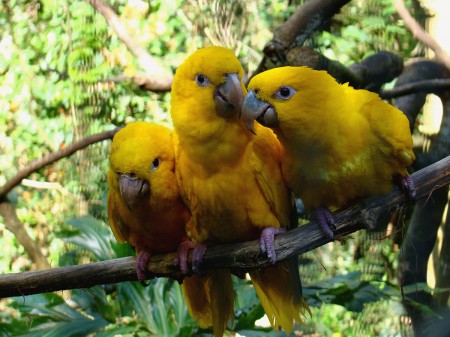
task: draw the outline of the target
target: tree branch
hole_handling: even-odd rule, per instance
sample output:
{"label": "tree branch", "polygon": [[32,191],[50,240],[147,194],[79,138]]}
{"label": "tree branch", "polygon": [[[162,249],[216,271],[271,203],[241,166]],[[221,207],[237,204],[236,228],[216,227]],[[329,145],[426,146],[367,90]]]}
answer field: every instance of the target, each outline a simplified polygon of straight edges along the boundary
{"label": "tree branch", "polygon": [[405,5],[403,0],[394,0],[394,5],[396,10],[399,15],[403,20],[405,24],[413,34],[413,36],[435,52],[436,60],[444,64],[450,70],[450,56],[421,26],[411,15]]}
{"label": "tree branch", "polygon": [[402,73],[403,67],[403,58],[398,55],[388,51],[379,51],[367,57],[358,63],[353,64],[348,68],[352,73],[361,78],[361,82],[359,88],[363,88],[378,93],[383,85],[395,79]]}
{"label": "tree branch", "polygon": [[286,22],[275,31],[273,41],[276,41],[281,44],[286,48],[295,42],[296,45],[302,45],[310,37],[313,32],[322,27],[325,22],[338,13],[342,6],[343,6],[351,0],[309,0],[304,3]]}
{"label": "tree branch", "polygon": [[[428,60],[419,60],[408,65],[397,79],[394,88],[394,90],[399,87],[417,82],[440,79],[446,79],[450,78],[450,72],[443,64]],[[411,132],[413,132],[415,127],[417,117],[421,110],[425,102],[427,94],[422,92],[415,92],[417,93],[400,96],[394,100],[393,105],[402,111],[408,117]],[[435,94],[441,97],[445,91],[435,91]],[[444,157],[441,157],[428,163],[434,162]],[[447,155],[448,151],[444,153]],[[417,163],[417,158],[415,163]]]}
{"label": "tree branch", "polygon": [[128,76],[123,74],[116,76],[111,77],[101,80],[101,82],[111,82],[115,83],[128,82],[132,82],[139,86],[142,89],[155,92],[160,92],[169,91],[170,87],[167,88],[167,90],[162,90],[156,91],[153,83],[154,79],[153,76],[148,74],[143,73],[141,74],[136,74],[133,76]]}
{"label": "tree branch", "polygon": [[446,90],[450,90],[450,79],[435,79],[431,80],[426,80],[414,82],[402,85],[389,90],[382,90],[379,95],[384,99],[388,99],[406,95],[416,93],[435,93],[439,91]]}
{"label": "tree branch", "polygon": [[289,49],[286,54],[287,62],[288,66],[307,66],[316,70],[325,70],[340,83],[345,83],[349,82],[352,87],[360,88],[363,80],[359,73],[353,71],[337,61],[328,58],[319,52],[309,47],[303,46],[299,46]]}
{"label": "tree branch", "polygon": [[36,267],[39,269],[46,269],[50,268],[50,265],[39,247],[28,234],[22,222],[18,218],[15,206],[7,201],[3,201],[5,202],[0,202],[0,215],[4,218],[5,226],[8,230],[12,232],[28,254],[33,262],[36,263]]}
{"label": "tree branch", "polygon": [[[38,293],[68,289],[85,288],[100,284],[128,281],[137,279],[135,272],[135,258],[129,257],[118,259],[82,265],[64,267],[47,270],[5,275],[0,276],[0,297],[20,296]],[[337,239],[366,227],[372,228],[376,226],[377,220],[388,213],[397,211],[406,201],[405,195],[397,186],[388,194],[381,196],[369,198],[349,208],[334,214],[337,225],[336,235]],[[267,258],[261,254],[258,241],[212,246],[208,248],[205,254],[202,266],[204,270],[219,268],[225,268],[246,270],[264,267],[269,265]],[[275,237],[275,247],[278,260],[301,254],[324,245],[330,241],[315,222],[310,223]],[[444,159],[412,174],[416,186],[418,199],[426,197],[434,190],[450,184],[450,155]],[[183,276],[173,262],[175,254],[171,254],[152,256],[148,266],[155,276],[169,276],[179,279]]]}
{"label": "tree branch", "polygon": [[332,16],[339,12],[340,8],[351,0],[309,0],[296,10],[293,15],[280,26],[274,33],[272,40],[267,43],[264,48],[264,56],[261,62],[253,74],[252,77],[261,72],[272,68],[286,65],[286,54],[288,50],[294,47],[302,45],[316,30],[320,29],[325,22],[332,18]]}
{"label": "tree branch", "polygon": [[[139,84],[148,90],[156,92],[165,92],[170,90],[173,79],[172,73],[166,69],[153,57],[147,52],[147,50],[138,44],[127,31],[127,29],[113,9],[102,0],[87,0],[88,3],[97,11],[103,15],[108,23],[115,32],[120,40],[125,44],[128,49],[136,58],[141,68],[145,71],[148,76],[145,77],[146,81],[145,85]],[[140,76],[141,80],[144,76]]]}
{"label": "tree branch", "polygon": [[50,153],[42,158],[37,159],[33,161],[24,168],[18,172],[10,179],[6,182],[4,186],[0,187],[0,201],[6,198],[6,195],[24,179],[34,172],[49,164],[71,155],[77,151],[82,149],[90,145],[107,139],[111,139],[120,128],[118,128],[111,130],[89,136],[69,145],[58,151]]}

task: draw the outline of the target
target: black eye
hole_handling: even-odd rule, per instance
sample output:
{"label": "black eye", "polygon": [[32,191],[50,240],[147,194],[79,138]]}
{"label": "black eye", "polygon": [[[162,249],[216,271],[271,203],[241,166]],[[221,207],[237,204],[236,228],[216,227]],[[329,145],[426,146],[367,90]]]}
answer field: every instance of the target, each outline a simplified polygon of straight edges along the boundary
{"label": "black eye", "polygon": [[292,88],[287,86],[284,86],[279,88],[275,95],[277,99],[286,100],[290,98],[294,95],[296,91]]}
{"label": "black eye", "polygon": [[151,170],[152,172],[156,170],[159,166],[160,165],[160,161],[159,158],[158,158],[154,159],[154,160],[151,165]]}
{"label": "black eye", "polygon": [[209,79],[205,75],[201,74],[197,74],[195,78],[196,83],[201,87],[206,87],[210,85]]}

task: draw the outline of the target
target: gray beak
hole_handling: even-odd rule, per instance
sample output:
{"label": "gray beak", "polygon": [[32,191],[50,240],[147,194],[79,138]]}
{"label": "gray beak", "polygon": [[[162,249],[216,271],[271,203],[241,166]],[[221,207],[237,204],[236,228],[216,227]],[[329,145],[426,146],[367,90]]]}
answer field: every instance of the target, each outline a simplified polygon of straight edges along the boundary
{"label": "gray beak", "polygon": [[119,187],[120,193],[123,199],[126,203],[130,211],[132,211],[136,203],[141,197],[145,196],[150,193],[150,188],[149,184],[146,180],[138,179],[133,175],[125,174],[119,174]]}
{"label": "gray beak", "polygon": [[241,107],[244,97],[244,93],[242,88],[241,83],[237,74],[233,73],[234,74],[228,74],[226,82],[219,86],[214,93],[214,99],[216,103],[216,108],[217,114],[221,117],[227,118],[232,116],[240,111]]}
{"label": "gray beak", "polygon": [[256,97],[255,91],[251,90],[247,94],[243,102],[242,107],[242,112],[241,117],[245,125],[248,130],[254,133],[254,121],[256,120],[264,126],[270,127],[274,127],[278,125],[278,118],[274,107],[267,102],[263,101]]}

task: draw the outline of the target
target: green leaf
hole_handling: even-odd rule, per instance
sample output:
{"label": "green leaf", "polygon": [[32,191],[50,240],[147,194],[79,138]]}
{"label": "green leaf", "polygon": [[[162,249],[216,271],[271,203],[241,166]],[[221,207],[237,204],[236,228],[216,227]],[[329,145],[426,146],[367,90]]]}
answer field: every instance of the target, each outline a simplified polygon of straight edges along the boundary
{"label": "green leaf", "polygon": [[263,317],[265,313],[263,308],[261,304],[246,308],[240,310],[236,312],[235,323],[234,329],[237,331],[242,330],[249,329],[253,329],[255,326],[255,321]]}
{"label": "green leaf", "polygon": [[91,216],[83,216],[85,217],[75,218],[67,221],[66,223],[79,230],[79,234],[64,239],[64,240],[90,252],[100,261],[114,258],[113,251],[110,243],[111,239],[110,238],[112,234],[109,226]]}

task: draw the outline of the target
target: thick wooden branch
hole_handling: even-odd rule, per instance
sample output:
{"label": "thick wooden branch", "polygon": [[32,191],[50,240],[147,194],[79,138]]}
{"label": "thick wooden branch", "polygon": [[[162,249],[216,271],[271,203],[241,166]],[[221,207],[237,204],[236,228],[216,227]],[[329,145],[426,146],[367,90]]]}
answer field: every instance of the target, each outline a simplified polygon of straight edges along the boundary
{"label": "thick wooden branch", "polygon": [[[132,36],[128,33],[126,28],[118,16],[111,7],[102,0],[87,0],[88,3],[97,11],[103,15],[110,26],[115,32],[120,40],[125,44],[128,49],[136,58],[140,66],[146,73],[145,80],[146,80],[145,84],[139,84],[146,89],[156,92],[165,92],[170,90],[173,79],[173,76],[171,72],[163,67],[157,60],[148,53],[146,49],[139,45]],[[141,80],[145,78],[140,75]]]}
{"label": "thick wooden branch", "polygon": [[31,173],[35,172],[43,167],[59,160],[65,157],[67,157],[80,150],[90,145],[107,139],[111,139],[120,128],[115,129],[103,132],[89,136],[71,144],[58,151],[49,154],[33,161],[14,175],[12,178],[7,181],[5,185],[0,187],[0,201],[6,198],[6,195],[24,179],[28,177]]}
{"label": "thick wooden branch", "polygon": [[354,72],[339,62],[329,59],[318,51],[306,46],[298,46],[288,50],[286,55],[287,61],[287,65],[292,66],[307,66],[316,70],[325,70],[340,83],[345,83],[349,82],[352,87],[360,88],[362,81],[362,77],[359,73]]}
{"label": "thick wooden branch", "polygon": [[252,77],[261,72],[270,69],[274,67],[278,67],[287,65],[286,54],[290,48],[302,45],[313,33],[321,28],[323,24],[332,18],[349,0],[309,0],[296,10],[292,16],[281,26],[275,31],[272,40],[267,43],[264,48],[264,56],[260,64],[252,75]]}
{"label": "thick wooden branch", "polygon": [[[135,272],[135,257],[124,258],[82,265],[64,267],[47,270],[4,275],[0,276],[0,297],[20,296],[38,293],[68,289],[85,288],[100,284],[128,281],[137,279]],[[394,188],[389,194],[367,199],[349,208],[334,214],[337,225],[336,235],[338,239],[363,228],[376,226],[377,220],[385,214],[396,211],[406,202],[405,194],[398,188]],[[245,270],[263,267],[269,264],[267,258],[260,253],[258,240],[241,243],[212,246],[207,249],[202,266],[204,270],[219,268],[225,268]],[[304,253],[331,242],[324,234],[316,223],[311,222],[307,224],[276,237],[275,246],[278,260]],[[450,184],[450,155],[444,159],[417,172],[412,175],[417,189],[417,198],[426,198],[434,189]],[[152,256],[148,268],[157,276],[168,276],[180,279],[182,276],[173,262],[175,254],[171,254]]]}
{"label": "thick wooden branch", "polygon": [[396,78],[402,73],[403,67],[403,58],[396,54],[388,51],[379,51],[367,57],[358,63],[352,64],[348,69],[362,80],[361,81],[359,88],[363,88],[375,92],[379,92],[382,86],[386,83],[390,82]]}
{"label": "thick wooden branch", "polygon": [[286,22],[275,31],[273,41],[276,41],[281,44],[286,48],[294,42],[298,45],[302,45],[310,36],[341,9],[350,0],[309,0],[304,3]]}

